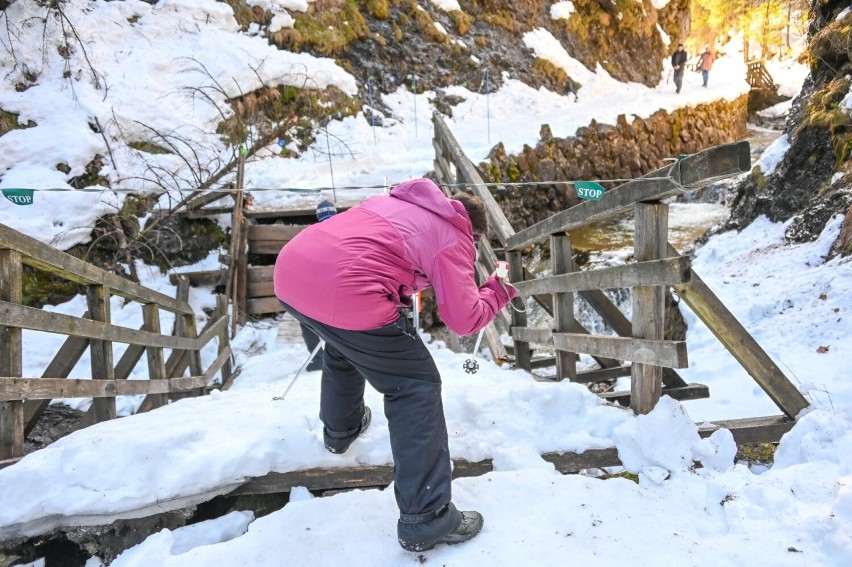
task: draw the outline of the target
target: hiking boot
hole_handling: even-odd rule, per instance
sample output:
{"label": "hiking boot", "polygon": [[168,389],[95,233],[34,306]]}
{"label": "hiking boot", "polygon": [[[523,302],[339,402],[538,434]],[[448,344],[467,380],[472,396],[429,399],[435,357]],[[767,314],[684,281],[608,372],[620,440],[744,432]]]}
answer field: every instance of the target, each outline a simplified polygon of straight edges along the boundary
{"label": "hiking boot", "polygon": [[475,511],[468,511],[460,512],[456,511],[454,506],[450,503],[451,511],[461,515],[461,521],[455,529],[445,535],[432,539],[415,543],[405,540],[399,536],[399,542],[402,547],[408,551],[413,551],[417,552],[430,550],[439,544],[455,545],[469,540],[476,536],[481,530],[484,524],[484,520],[481,514]]}
{"label": "hiking boot", "polygon": [[344,454],[349,447],[369,426],[371,422],[371,411],[368,406],[364,406],[364,412],[358,429],[354,432],[345,432],[342,434],[329,432],[324,426],[323,431],[325,448],[330,452],[336,454]]}

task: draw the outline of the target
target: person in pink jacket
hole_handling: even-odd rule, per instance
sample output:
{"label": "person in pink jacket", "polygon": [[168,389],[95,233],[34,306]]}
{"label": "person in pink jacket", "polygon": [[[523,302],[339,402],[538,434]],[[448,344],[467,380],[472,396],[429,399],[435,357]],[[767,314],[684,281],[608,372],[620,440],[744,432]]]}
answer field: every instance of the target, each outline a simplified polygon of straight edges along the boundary
{"label": "person in pink jacket", "polygon": [[398,542],[409,551],[428,550],[440,543],[457,544],[476,536],[484,522],[479,512],[459,512],[451,501],[451,464],[441,396],[441,376],[425,345],[400,309],[411,305],[411,294],[432,286],[441,320],[453,331],[465,336],[480,331],[515,297],[516,291],[493,275],[478,286],[475,277],[476,242],[487,232],[487,215],[480,199],[462,193],[449,199],[430,179],[417,179],[397,185],[388,195],[371,197],[359,205],[302,231],[280,251],[274,269],[275,293],[287,311],[326,342],[323,359],[320,408],[325,448],[334,453],[343,453],[370,424],[371,412],[364,404],[365,380],[382,394],[394,461],[394,490],[400,513],[397,525]]}

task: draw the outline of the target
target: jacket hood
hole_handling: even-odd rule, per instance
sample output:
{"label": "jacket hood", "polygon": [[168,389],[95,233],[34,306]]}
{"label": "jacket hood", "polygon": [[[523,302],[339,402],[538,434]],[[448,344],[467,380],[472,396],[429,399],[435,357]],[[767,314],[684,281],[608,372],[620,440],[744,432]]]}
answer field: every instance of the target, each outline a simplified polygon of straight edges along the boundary
{"label": "jacket hood", "polygon": [[391,189],[390,196],[416,205],[430,211],[446,220],[465,233],[472,234],[473,230],[471,222],[461,202],[447,198],[439,187],[433,181],[423,178],[404,182]]}

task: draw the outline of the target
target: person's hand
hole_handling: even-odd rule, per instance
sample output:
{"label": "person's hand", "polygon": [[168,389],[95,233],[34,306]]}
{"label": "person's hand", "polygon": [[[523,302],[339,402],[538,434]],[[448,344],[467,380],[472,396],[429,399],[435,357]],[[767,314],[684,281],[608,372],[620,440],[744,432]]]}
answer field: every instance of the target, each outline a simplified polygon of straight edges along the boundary
{"label": "person's hand", "polygon": [[492,277],[498,278],[501,282],[505,284],[509,283],[509,266],[508,262],[502,261],[498,261],[496,264],[496,270],[492,273]]}

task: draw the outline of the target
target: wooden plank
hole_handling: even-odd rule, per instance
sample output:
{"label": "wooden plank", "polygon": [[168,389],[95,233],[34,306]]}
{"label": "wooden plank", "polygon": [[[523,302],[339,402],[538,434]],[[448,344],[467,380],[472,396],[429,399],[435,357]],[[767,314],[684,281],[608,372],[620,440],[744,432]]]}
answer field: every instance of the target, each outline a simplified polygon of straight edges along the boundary
{"label": "wooden plank", "polygon": [[538,278],[514,284],[523,293],[528,295],[616,288],[630,288],[642,286],[658,286],[678,284],[688,282],[691,276],[690,259],[684,255],[673,258],[635,262],[631,264],[622,265]]}
{"label": "wooden plank", "polygon": [[255,282],[248,282],[247,287],[247,295],[249,300],[267,297],[274,297],[274,282],[270,280],[271,281]]}
{"label": "wooden plank", "polygon": [[638,202],[660,200],[687,190],[696,189],[717,180],[750,171],[750,151],[748,142],[739,142],[731,144],[720,145],[686,157],[672,164],[606,192],[600,201],[588,200],[554,215],[510,236],[506,242],[507,250],[519,250],[543,239],[554,233],[569,231],[586,225],[604,220],[629,210]]}
{"label": "wooden plank", "polygon": [[179,276],[183,276],[187,277],[193,286],[212,286],[214,287],[225,284],[228,274],[226,269],[218,269],[216,270],[211,270],[192,272],[173,273],[169,275],[169,280],[172,285],[177,285]]}
{"label": "wooden plank", "polygon": [[283,312],[284,309],[277,297],[265,297],[261,298],[252,298],[247,301],[247,310],[249,315],[255,315],[275,313]]}
{"label": "wooden plank", "polygon": [[[553,293],[554,316],[554,332],[579,332],[579,325],[574,318],[574,304],[573,293]],[[572,271],[572,259],[573,253],[570,238],[567,234],[551,235],[550,241],[552,272],[556,278]],[[577,353],[560,350],[556,350],[557,375],[559,379],[567,378],[573,381],[577,379],[577,371],[576,367]]]}
{"label": "wooden plank", "polygon": [[482,201],[488,213],[490,232],[504,245],[510,236],[514,234],[514,230],[506,217],[473,165],[464,153],[454,136],[447,126],[439,112],[433,112],[434,136],[440,140],[443,146],[451,156],[450,158],[456,168],[457,174]]}
{"label": "wooden plank", "polygon": [[587,370],[578,372],[577,377],[575,381],[581,383],[593,383],[614,380],[621,377],[630,376],[631,373],[630,366],[618,366],[618,367]]}
{"label": "wooden plank", "polygon": [[553,333],[551,329],[524,327],[512,327],[511,332],[513,338],[526,343],[532,343],[548,345],[552,343]]}
{"label": "wooden plank", "polygon": [[248,242],[248,253],[259,255],[277,255],[288,241],[268,240],[257,240]]}
{"label": "wooden plank", "polygon": [[[112,341],[90,337],[91,376],[93,380],[114,382],[114,371]],[[111,297],[110,289],[103,285],[90,285],[87,289],[87,297],[88,309],[94,322],[109,324],[111,320],[111,311],[110,307]],[[115,398],[94,398],[93,403],[93,415],[95,423],[111,420],[117,418]],[[54,396],[58,397],[74,397],[72,396]]]}
{"label": "wooden plank", "polygon": [[153,381],[145,380],[78,379],[64,378],[28,378],[0,377],[0,400],[41,399],[91,397],[97,399],[112,399],[116,396],[125,395],[137,395],[155,393],[167,393],[169,389],[168,381],[164,380]]}
{"label": "wooden plank", "polygon": [[306,225],[261,224],[257,224],[248,226],[248,241],[289,241],[307,227]]}
{"label": "wooden plank", "polygon": [[248,268],[248,282],[273,281],[274,266],[254,266]]}
{"label": "wooden plank", "polygon": [[[637,262],[660,260],[666,257],[666,247],[668,231],[668,204],[656,203],[638,203],[635,208],[635,219],[634,256]],[[633,315],[632,326],[634,338],[658,341],[664,339],[665,306],[665,287],[648,285],[633,288]],[[652,363],[645,363],[634,360],[631,370],[631,408],[638,414],[647,414],[655,407],[662,393],[662,366]]]}
{"label": "wooden plank", "polygon": [[[7,402],[0,402],[0,460],[14,459],[24,455],[25,429],[24,406],[22,401],[14,399]],[[0,299],[17,304],[22,303],[22,257],[19,251],[0,249]],[[21,376],[23,351],[22,334],[20,328],[9,326],[0,326],[0,375]]]}
{"label": "wooden plank", "polygon": [[[680,298],[696,314],[773,401],[787,416],[794,418],[809,405],[806,399],[741,324],[696,273],[689,284],[675,286],[675,290]],[[673,256],[678,252],[669,243],[667,252]]]}
{"label": "wooden plank", "polygon": [[155,334],[119,326],[41,310],[0,301],[0,324],[20,328],[83,337],[90,339],[102,339],[121,343],[177,349],[191,349],[197,347],[197,342],[189,339]]}
{"label": "wooden plank", "polygon": [[209,381],[206,375],[167,379],[145,380],[120,380],[53,378],[32,378],[0,377],[0,401],[28,399],[28,400],[62,398],[91,397],[97,399],[113,399],[117,396],[134,395],[163,395],[173,392],[203,388]]}
{"label": "wooden plank", "polygon": [[796,423],[796,421],[784,415],[779,416],[768,416],[738,419],[713,420],[699,424],[698,430],[700,437],[708,437],[717,430],[721,428],[728,429],[732,434],[737,445],[748,443],[755,443],[778,442],[784,434],[790,431]]}
{"label": "wooden plank", "polygon": [[177,313],[191,312],[191,307],[186,303],[181,303],[168,296],[106,271],[5,226],[0,223],[0,247],[20,251],[23,263],[43,271],[53,273],[73,282],[84,284],[102,284],[108,286],[113,294],[144,303],[158,303],[164,309]]}
{"label": "wooden plank", "polygon": [[[289,492],[292,488],[301,486],[311,490],[331,490],[388,486],[393,480],[393,465],[369,466],[324,468],[318,468],[280,473],[276,472],[251,479],[227,495],[230,496],[250,494],[256,495]],[[555,465],[556,470],[564,474],[576,473],[586,469],[620,466],[616,448],[605,449],[590,449],[580,453],[568,452],[548,452],[541,455],[544,460]],[[471,462],[460,459],[453,459],[453,478],[479,476],[493,471],[493,463],[491,459],[475,462]]]}
{"label": "wooden plank", "polygon": [[625,360],[674,368],[683,368],[688,366],[686,343],[682,341],[662,341],[620,337],[560,333],[552,335],[555,348],[570,351],[597,355],[620,360]]}
{"label": "wooden plank", "polygon": [[229,362],[232,353],[230,347],[226,347],[223,351],[222,350],[209,368],[204,372],[205,386],[211,382],[215,376],[225,364]]}
{"label": "wooden plank", "polygon": [[0,470],[7,467],[17,463],[19,461],[24,457],[21,456],[19,457],[18,457],[7,459],[0,460]]}
{"label": "wooden plank", "polygon": [[[710,394],[707,386],[699,384],[688,384],[687,386],[672,388],[667,388],[662,391],[662,395],[667,395],[678,401],[683,401],[708,398]],[[610,402],[616,402],[625,407],[632,405],[632,396],[630,391],[625,391],[621,392],[611,392],[599,394],[600,397]]]}

